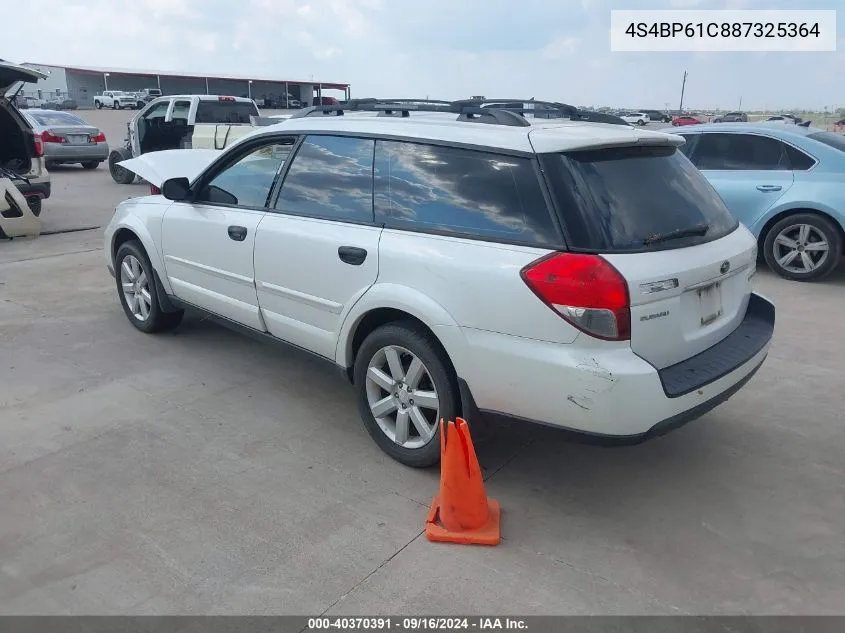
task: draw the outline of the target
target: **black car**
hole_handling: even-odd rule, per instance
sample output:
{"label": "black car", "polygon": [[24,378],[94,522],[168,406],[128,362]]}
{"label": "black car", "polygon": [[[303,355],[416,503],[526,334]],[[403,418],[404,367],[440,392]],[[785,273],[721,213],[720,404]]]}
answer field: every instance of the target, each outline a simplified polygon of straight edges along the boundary
{"label": "black car", "polygon": [[739,111],[734,112],[729,112],[723,115],[718,116],[714,120],[715,123],[728,122],[747,122],[748,118],[746,113]]}
{"label": "black car", "polygon": [[656,110],[642,109],[637,111],[648,115],[651,122],[671,123],[672,117],[667,113]]}

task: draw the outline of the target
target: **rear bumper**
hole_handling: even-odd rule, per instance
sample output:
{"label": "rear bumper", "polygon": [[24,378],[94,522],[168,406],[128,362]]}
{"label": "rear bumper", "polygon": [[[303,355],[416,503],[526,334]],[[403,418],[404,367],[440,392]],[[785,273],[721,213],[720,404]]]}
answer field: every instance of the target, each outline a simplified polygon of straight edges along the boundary
{"label": "rear bumper", "polygon": [[666,397],[676,398],[692,392],[715,381],[737,369],[756,355],[769,344],[773,334],[775,319],[775,308],[770,302],[756,294],[751,294],[745,317],[738,327],[722,341],[697,355],[674,365],[662,369],[658,372]]}
{"label": "rear bumper", "polygon": [[[703,415],[728,399],[746,384],[764,362],[770,346],[774,323],[774,306],[760,295],[752,295],[746,317],[736,331],[723,341],[696,357],[660,372],[631,351],[629,346],[578,339],[571,346],[527,340],[495,333],[464,330],[470,348],[460,367],[465,413],[538,423],[576,432],[583,435],[634,443],[663,434]],[[678,395],[668,396],[663,380]]]}
{"label": "rear bumper", "polygon": [[101,143],[81,145],[69,145],[54,143],[46,143],[44,146],[44,156],[47,161],[59,163],[64,162],[95,161],[105,161],[108,157],[109,151],[109,147],[107,143]]}

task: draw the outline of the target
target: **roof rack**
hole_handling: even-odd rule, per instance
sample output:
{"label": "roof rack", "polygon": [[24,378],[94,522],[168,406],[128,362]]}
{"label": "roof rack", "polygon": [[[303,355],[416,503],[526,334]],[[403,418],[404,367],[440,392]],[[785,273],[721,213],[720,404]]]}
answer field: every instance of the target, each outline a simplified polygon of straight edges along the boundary
{"label": "roof rack", "polygon": [[531,113],[537,118],[567,118],[574,121],[579,121],[628,125],[622,118],[612,115],[580,109],[568,104],[530,99],[491,99],[475,97],[470,99],[453,101],[422,99],[379,99],[375,98],[353,99],[342,104],[330,105],[321,105],[304,108],[292,115],[290,119],[323,116],[341,116],[346,112],[359,112],[363,111],[378,112],[378,116],[396,116],[404,118],[410,117],[410,111],[453,113],[458,115],[457,120],[462,121],[521,127],[531,126],[524,115]]}

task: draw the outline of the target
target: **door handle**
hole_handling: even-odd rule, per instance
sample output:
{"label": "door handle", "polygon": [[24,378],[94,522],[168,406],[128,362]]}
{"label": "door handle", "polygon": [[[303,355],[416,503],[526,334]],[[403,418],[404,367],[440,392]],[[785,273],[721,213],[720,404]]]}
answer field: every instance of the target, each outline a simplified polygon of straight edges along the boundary
{"label": "door handle", "polygon": [[341,260],[342,261],[348,264],[357,266],[363,264],[368,254],[366,249],[349,246],[342,246],[338,248],[338,255]]}
{"label": "door handle", "polygon": [[247,232],[247,227],[233,225],[228,227],[228,234],[231,239],[237,241],[242,241],[246,238]]}
{"label": "door handle", "polygon": [[776,192],[782,190],[782,186],[778,185],[759,185],[755,188],[762,192]]}

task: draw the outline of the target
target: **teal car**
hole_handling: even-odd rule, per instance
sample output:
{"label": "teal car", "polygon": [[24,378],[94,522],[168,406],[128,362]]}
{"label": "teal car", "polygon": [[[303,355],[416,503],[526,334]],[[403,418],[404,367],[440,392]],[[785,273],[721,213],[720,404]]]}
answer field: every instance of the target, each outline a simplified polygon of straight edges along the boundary
{"label": "teal car", "polygon": [[681,150],[713,185],[735,217],[757,236],[761,253],[772,270],[788,280],[816,281],[836,269],[842,259],[845,242],[845,135],[785,123],[723,123],[686,126],[681,130],[665,130],[687,139]]}

